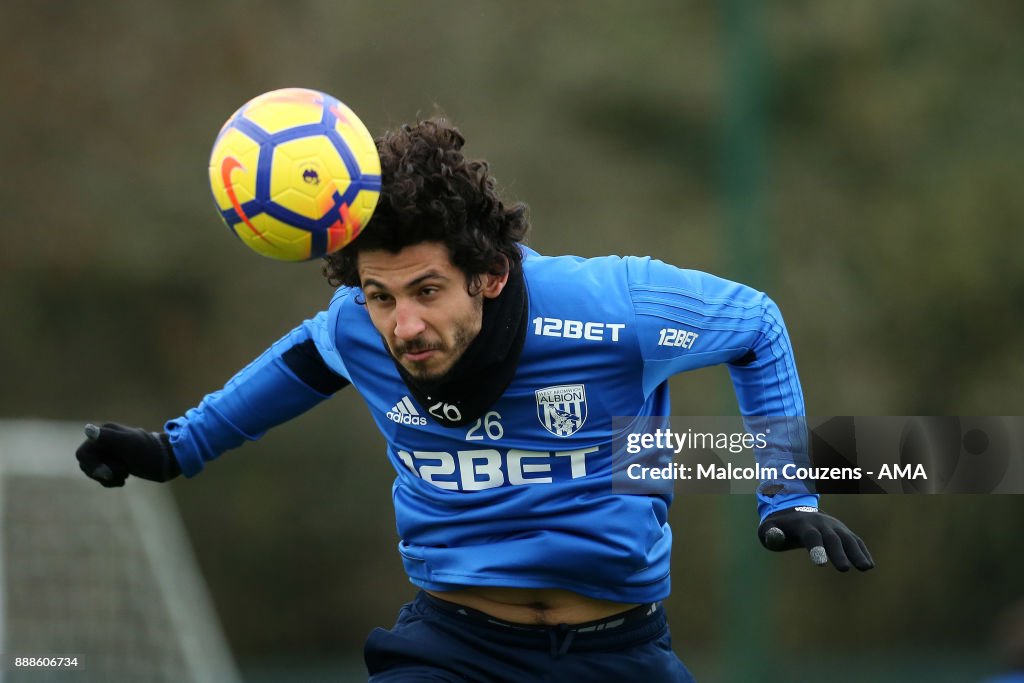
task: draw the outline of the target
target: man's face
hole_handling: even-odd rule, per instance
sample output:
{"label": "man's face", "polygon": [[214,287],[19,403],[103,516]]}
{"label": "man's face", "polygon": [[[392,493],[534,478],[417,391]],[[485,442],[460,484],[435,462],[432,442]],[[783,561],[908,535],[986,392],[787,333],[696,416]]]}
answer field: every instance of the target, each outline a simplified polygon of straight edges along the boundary
{"label": "man's face", "polygon": [[483,299],[497,297],[507,280],[507,276],[483,275],[481,292],[470,296],[465,275],[451,263],[447,248],[439,242],[426,242],[406,247],[396,254],[383,250],[366,250],[359,253],[358,269],[368,311],[374,326],[384,340],[390,352],[413,377],[419,380],[437,380],[451,369],[480,331],[482,322]]}

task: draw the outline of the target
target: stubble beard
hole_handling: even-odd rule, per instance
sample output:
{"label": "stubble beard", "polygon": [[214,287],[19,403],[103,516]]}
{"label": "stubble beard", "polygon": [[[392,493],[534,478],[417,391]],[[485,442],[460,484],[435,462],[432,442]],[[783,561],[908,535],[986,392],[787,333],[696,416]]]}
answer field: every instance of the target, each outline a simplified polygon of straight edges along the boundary
{"label": "stubble beard", "polygon": [[441,369],[431,369],[430,365],[435,360],[431,357],[423,361],[414,361],[398,360],[403,368],[418,381],[427,384],[439,384],[444,382],[477,334],[471,331],[466,327],[461,325],[456,328],[451,348],[440,342],[434,343],[422,343],[415,340],[397,346],[392,353],[396,358],[401,359],[405,353],[429,350],[435,350],[446,355],[446,363]]}

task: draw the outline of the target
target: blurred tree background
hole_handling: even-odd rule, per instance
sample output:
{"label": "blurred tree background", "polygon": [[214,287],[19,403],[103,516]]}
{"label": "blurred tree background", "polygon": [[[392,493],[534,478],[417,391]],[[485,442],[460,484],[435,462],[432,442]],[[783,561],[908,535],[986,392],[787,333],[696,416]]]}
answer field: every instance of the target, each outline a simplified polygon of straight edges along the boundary
{"label": "blurred tree background", "polygon": [[[331,292],[315,264],[280,264],[250,254],[223,228],[211,202],[205,166],[214,135],[225,118],[252,95],[281,86],[307,86],[330,92],[351,106],[374,132],[443,111],[468,137],[467,154],[488,158],[508,196],[531,205],[533,247],[548,253],[648,255],[767,287],[787,317],[811,414],[1019,414],[1024,396],[1024,200],[1021,196],[1024,105],[1024,5],[1015,1],[785,2],[761,8],[760,32],[765,48],[764,230],[773,279],[761,283],[735,270],[723,234],[720,155],[724,88],[722,6],[713,3],[337,2],[326,1],[11,2],[0,7],[0,149],[6,172],[0,187],[0,320],[1,416],[123,421],[155,428],[197,402],[291,327],[326,305]],[[392,623],[398,606],[413,594],[398,560],[384,449],[356,392],[351,389],[189,480],[172,483],[235,655],[243,662],[272,657],[357,657],[369,628]],[[771,621],[762,625],[778,659],[795,656],[804,668],[870,666],[891,671],[895,660],[945,671],[959,654],[984,668],[989,624],[1001,607],[1024,592],[1024,508],[1019,497],[870,497],[833,498],[826,505],[868,539],[880,568],[862,577],[812,569],[803,557],[762,554],[748,576],[767,593]],[[714,499],[695,496],[675,502],[674,594],[669,604],[677,650],[703,680],[716,680],[723,626],[722,543],[755,543],[753,503],[748,536],[722,538]],[[677,414],[716,414],[726,373],[717,368],[673,380]],[[764,680],[804,680],[795,668]]]}

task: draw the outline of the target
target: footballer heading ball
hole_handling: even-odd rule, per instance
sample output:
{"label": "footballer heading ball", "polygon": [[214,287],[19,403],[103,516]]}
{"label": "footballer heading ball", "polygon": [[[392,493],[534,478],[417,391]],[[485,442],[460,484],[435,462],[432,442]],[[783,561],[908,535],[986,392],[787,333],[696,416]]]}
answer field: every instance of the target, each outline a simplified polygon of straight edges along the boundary
{"label": "footballer heading ball", "polygon": [[287,261],[301,261],[320,257],[344,247],[360,233],[370,219],[380,194],[380,161],[371,134],[357,116],[338,99],[316,90],[289,88],[264,93],[241,106],[222,127],[212,148],[209,170],[213,196],[225,224],[243,243],[264,256]]}

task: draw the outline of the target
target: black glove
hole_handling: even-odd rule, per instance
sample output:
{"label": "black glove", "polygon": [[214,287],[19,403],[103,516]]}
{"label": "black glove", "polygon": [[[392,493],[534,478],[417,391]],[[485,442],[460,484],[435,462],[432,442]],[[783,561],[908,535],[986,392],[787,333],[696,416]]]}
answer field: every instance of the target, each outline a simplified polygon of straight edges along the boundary
{"label": "black glove", "polygon": [[823,567],[830,559],[838,571],[846,572],[853,566],[862,571],[866,571],[874,567],[874,561],[863,541],[846,527],[840,520],[820,512],[815,507],[797,507],[772,513],[759,526],[758,535],[763,546],[772,551],[782,551],[798,548],[808,548],[812,563]]}
{"label": "black glove", "polygon": [[168,435],[164,432],[151,432],[114,423],[104,423],[101,428],[91,423],[85,426],[86,439],[75,452],[83,473],[107,487],[119,487],[124,485],[126,478],[130,475],[157,482],[165,482],[179,475],[181,471],[170,444]]}

